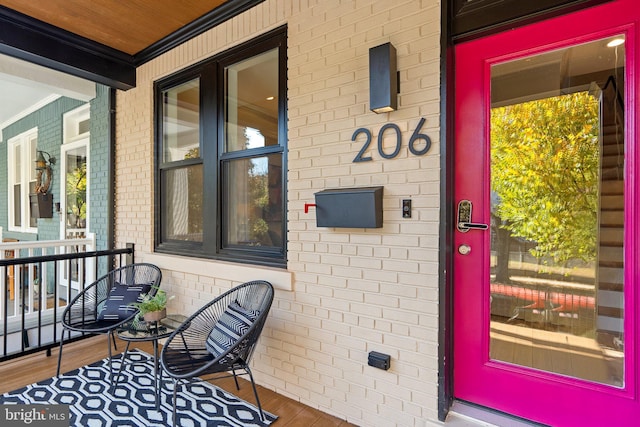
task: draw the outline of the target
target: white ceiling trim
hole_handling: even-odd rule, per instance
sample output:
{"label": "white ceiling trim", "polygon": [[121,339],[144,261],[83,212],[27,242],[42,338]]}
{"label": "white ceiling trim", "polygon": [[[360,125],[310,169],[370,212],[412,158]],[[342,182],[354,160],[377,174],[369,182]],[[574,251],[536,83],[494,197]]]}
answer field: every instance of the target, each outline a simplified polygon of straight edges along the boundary
{"label": "white ceiling trim", "polygon": [[52,102],[61,97],[61,95],[53,94],[32,105],[28,108],[19,112],[2,123],[0,123],[0,142],[4,141],[2,133],[5,128],[13,123],[30,114],[42,108]]}
{"label": "white ceiling trim", "polygon": [[0,91],[4,101],[0,108],[0,140],[2,140],[2,130],[11,124],[63,96],[85,102],[95,98],[96,94],[96,84],[93,82],[5,55],[0,55]]}
{"label": "white ceiling trim", "polygon": [[5,81],[18,84],[29,87],[39,87],[53,93],[87,102],[96,97],[95,83],[87,80],[21,60],[7,56],[0,57],[0,78]]}

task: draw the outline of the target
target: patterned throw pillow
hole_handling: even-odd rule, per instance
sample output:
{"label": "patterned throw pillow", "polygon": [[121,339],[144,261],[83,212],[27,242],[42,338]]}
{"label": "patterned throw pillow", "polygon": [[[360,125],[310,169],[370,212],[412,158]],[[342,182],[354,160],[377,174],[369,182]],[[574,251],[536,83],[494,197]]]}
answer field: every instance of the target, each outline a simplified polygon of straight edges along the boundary
{"label": "patterned throw pillow", "polygon": [[98,320],[119,321],[129,318],[137,309],[129,304],[139,302],[142,294],[147,293],[151,290],[151,284],[141,284],[127,285],[116,282],[112,288],[106,300],[98,314]]}
{"label": "patterned throw pillow", "polygon": [[223,353],[236,342],[239,337],[245,334],[260,313],[256,310],[247,310],[242,307],[236,302],[232,302],[223,313],[215,324],[206,341],[206,349],[216,357]]}

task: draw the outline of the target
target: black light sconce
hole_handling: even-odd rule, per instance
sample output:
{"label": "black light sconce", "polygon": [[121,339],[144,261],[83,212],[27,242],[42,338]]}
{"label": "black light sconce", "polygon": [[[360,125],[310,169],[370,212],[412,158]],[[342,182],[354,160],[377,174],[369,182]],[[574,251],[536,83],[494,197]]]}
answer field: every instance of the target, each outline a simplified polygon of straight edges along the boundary
{"label": "black light sconce", "polygon": [[[50,165],[56,164],[56,159],[48,153],[44,151],[37,150],[36,153],[35,168],[37,173],[36,182],[36,193],[40,193],[45,194],[48,192],[51,182],[52,176],[52,170]],[[46,154],[47,159],[44,158]]]}
{"label": "black light sconce", "polygon": [[370,110],[376,113],[383,113],[397,110],[397,95],[399,91],[396,50],[391,43],[386,43],[369,49]]}

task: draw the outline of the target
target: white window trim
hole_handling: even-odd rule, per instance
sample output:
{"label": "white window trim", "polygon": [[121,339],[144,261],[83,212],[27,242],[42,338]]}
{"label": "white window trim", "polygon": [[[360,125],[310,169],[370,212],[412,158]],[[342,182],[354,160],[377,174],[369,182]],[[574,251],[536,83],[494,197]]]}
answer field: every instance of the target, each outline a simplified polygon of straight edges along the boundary
{"label": "white window trim", "polygon": [[[33,155],[30,144],[31,139],[35,139],[37,145],[38,129],[35,127],[14,137],[9,139],[7,143],[7,164],[8,178],[7,182],[8,196],[8,228],[10,231],[30,233],[37,233],[37,227],[30,227],[30,213],[29,184],[32,180],[31,173],[35,166]],[[16,162],[14,158],[14,148],[20,145],[21,169],[21,174],[20,181],[23,185],[21,189],[21,219],[21,227],[14,226],[15,220],[14,212],[15,202],[14,198],[15,172]]]}
{"label": "white window trim", "polygon": [[88,137],[89,131],[82,133],[79,132],[78,127],[80,123],[90,119],[90,104],[88,103],[84,105],[66,113],[63,116],[63,144],[71,143]]}

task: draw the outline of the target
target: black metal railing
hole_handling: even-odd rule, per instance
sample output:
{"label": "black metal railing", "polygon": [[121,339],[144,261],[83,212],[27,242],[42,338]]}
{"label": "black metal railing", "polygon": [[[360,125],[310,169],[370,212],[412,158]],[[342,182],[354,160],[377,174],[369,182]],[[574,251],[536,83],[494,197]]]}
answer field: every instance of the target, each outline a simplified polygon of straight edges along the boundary
{"label": "black metal railing", "polygon": [[[134,247],[131,243],[126,248],[118,249],[20,257],[9,259],[0,259],[0,277],[4,277],[4,287],[0,302],[0,362],[43,350],[50,356],[52,348],[59,345],[62,327],[58,324],[66,306],[71,299],[97,278],[105,274],[116,266],[126,265],[134,262]],[[79,334],[68,341],[74,341],[86,337]]]}

